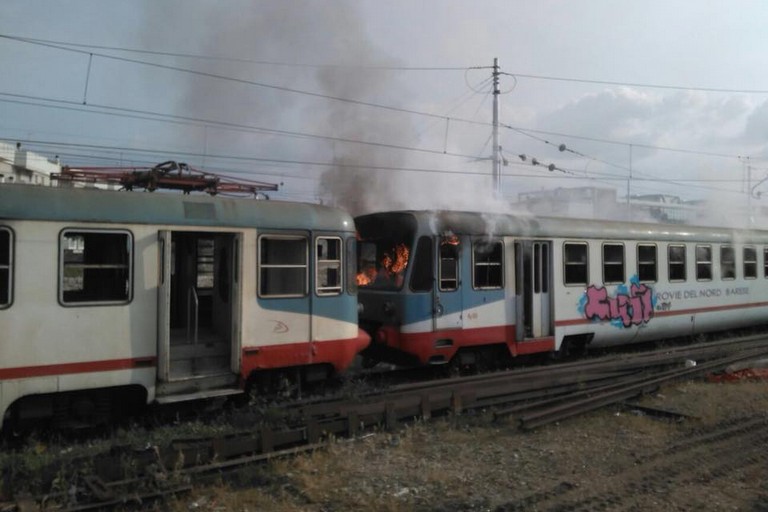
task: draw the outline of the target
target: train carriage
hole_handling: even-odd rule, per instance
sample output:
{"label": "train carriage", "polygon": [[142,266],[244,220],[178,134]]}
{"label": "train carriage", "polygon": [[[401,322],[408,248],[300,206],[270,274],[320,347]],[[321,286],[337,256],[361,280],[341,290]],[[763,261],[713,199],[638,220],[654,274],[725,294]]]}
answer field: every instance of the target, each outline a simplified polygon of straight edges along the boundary
{"label": "train carriage", "polygon": [[357,299],[353,273],[355,237],[352,217],[340,210],[316,205],[161,193],[142,193],[1,184],[0,189],[0,417],[18,419],[35,416],[108,414],[114,404],[169,402],[240,393],[250,382],[267,383],[286,376],[309,380],[345,370],[370,339],[357,326]]}
{"label": "train carriage", "polygon": [[361,325],[373,336],[366,357],[404,364],[475,363],[480,356],[495,360],[523,354],[581,350],[586,346],[602,346],[694,334],[766,323],[768,316],[768,232],[668,225],[534,217],[447,211],[404,211],[369,214],[357,218]]}

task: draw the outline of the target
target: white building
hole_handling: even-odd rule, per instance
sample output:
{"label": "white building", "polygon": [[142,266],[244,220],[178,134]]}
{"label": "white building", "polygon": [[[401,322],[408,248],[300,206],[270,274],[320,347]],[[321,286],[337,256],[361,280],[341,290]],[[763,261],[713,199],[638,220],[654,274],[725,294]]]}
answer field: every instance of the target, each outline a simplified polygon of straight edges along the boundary
{"label": "white building", "polygon": [[61,165],[58,159],[52,160],[40,155],[23,149],[21,143],[15,144],[0,142],[0,183],[13,183],[11,182],[45,185],[51,185],[51,174],[61,173]]}

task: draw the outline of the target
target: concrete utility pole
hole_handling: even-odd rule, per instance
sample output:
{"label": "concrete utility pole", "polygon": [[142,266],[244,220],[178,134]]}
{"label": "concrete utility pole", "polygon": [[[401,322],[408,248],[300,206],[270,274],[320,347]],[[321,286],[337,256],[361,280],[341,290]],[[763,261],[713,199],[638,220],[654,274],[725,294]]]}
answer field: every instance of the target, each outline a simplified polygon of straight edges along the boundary
{"label": "concrete utility pole", "polygon": [[501,165],[499,141],[499,71],[498,58],[494,58],[493,71],[493,115],[492,156],[492,169],[493,189],[496,196],[502,197]]}

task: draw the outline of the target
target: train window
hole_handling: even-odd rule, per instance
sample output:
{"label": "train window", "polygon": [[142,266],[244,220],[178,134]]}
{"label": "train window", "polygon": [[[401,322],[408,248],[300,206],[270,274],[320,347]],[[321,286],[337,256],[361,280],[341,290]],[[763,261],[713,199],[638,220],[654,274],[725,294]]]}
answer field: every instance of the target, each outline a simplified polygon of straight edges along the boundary
{"label": "train window", "polygon": [[586,285],[588,282],[588,255],[586,243],[564,243],[564,276],[566,285]]}
{"label": "train window", "polygon": [[721,278],[725,280],[731,280],[736,278],[736,272],[735,249],[731,246],[721,246],[720,251],[721,274]]}
{"label": "train window", "polygon": [[707,281],[712,280],[712,247],[708,245],[696,245],[696,278],[700,281]]}
{"label": "train window", "polygon": [[686,247],[683,245],[668,245],[668,271],[669,281],[686,281]]}
{"label": "train window", "polygon": [[308,243],[305,237],[273,236],[264,235],[259,238],[259,292],[262,297],[287,298],[304,296],[307,292],[307,253]]}
{"label": "train window", "polygon": [[533,257],[534,269],[533,273],[534,283],[534,293],[549,293],[549,245],[546,243],[533,243]]}
{"label": "train window", "polygon": [[441,242],[440,248],[439,271],[439,289],[442,291],[452,291],[458,288],[459,239],[455,237],[445,237]]}
{"label": "train window", "polygon": [[340,238],[318,237],[316,240],[316,291],[318,295],[337,295],[341,293],[342,289],[342,242]]}
{"label": "train window", "polygon": [[503,243],[500,241],[484,241],[480,242],[476,242],[473,247],[473,287],[477,289],[497,289],[502,287],[503,283]]}
{"label": "train window", "polygon": [[411,290],[415,292],[425,292],[432,291],[433,285],[433,259],[432,240],[428,237],[424,236],[419,238],[417,245],[410,285]]}
{"label": "train window", "polygon": [[615,284],[624,282],[624,248],[623,244],[603,244],[603,282],[606,284]]}
{"label": "train window", "polygon": [[9,228],[0,227],[0,308],[5,308],[11,305],[12,298],[13,257],[13,235]]}
{"label": "train window", "polygon": [[130,233],[110,231],[83,231],[63,230],[60,236],[59,298],[62,304],[124,303],[131,300],[132,288],[132,238]]}
{"label": "train window", "polygon": [[757,279],[757,252],[756,247],[748,246],[743,248],[743,253],[744,279]]}
{"label": "train window", "polygon": [[213,289],[215,280],[214,273],[215,242],[213,238],[198,238],[196,242],[197,250],[196,254],[197,282],[196,287],[199,289]]}
{"label": "train window", "polygon": [[638,244],[637,248],[638,276],[640,282],[657,282],[657,247],[653,245]]}

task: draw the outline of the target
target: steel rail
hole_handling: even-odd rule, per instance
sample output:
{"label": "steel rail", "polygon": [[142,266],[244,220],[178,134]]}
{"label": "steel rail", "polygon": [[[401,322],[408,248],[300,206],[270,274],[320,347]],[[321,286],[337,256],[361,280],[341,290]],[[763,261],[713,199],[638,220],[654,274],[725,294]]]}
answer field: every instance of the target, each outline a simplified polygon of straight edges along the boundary
{"label": "steel rail", "polygon": [[[129,459],[134,461],[137,474],[147,473],[143,479],[115,481],[80,489],[83,496],[91,498],[94,504],[81,503],[82,510],[117,507],[117,501],[133,496],[151,498],[152,494],[184,492],[184,488],[150,489],[154,470],[169,476],[168,482],[177,482],[180,477],[192,479],[219,472],[233,471],[242,466],[323,446],[323,440],[344,436],[353,437],[371,429],[396,429],[401,422],[463,412],[469,409],[496,410],[494,418],[531,410],[517,422],[522,429],[530,429],[628,399],[670,381],[724,368],[733,363],[763,356],[768,353],[768,341],[764,336],[738,339],[703,346],[665,349],[647,353],[524,369],[459,379],[445,379],[420,385],[401,386],[361,396],[284,408],[277,426],[265,423],[243,431],[212,438],[176,440],[165,446],[123,453],[114,450],[100,462],[92,458],[85,462],[92,468],[109,467]],[[142,490],[114,496],[120,484]],[[692,368],[679,368],[692,357],[700,362]],[[66,496],[39,499],[61,499],[66,504]],[[108,472],[99,475],[108,479]]]}
{"label": "steel rail", "polygon": [[635,384],[627,386],[621,386],[614,390],[597,394],[593,396],[555,406],[519,418],[519,426],[526,430],[532,429],[577,415],[592,411],[598,408],[634,397],[666,383],[699,373],[720,369],[730,364],[763,356],[768,355],[768,348],[763,348],[716,360],[692,367],[676,370],[670,370],[659,375],[638,380]]}

